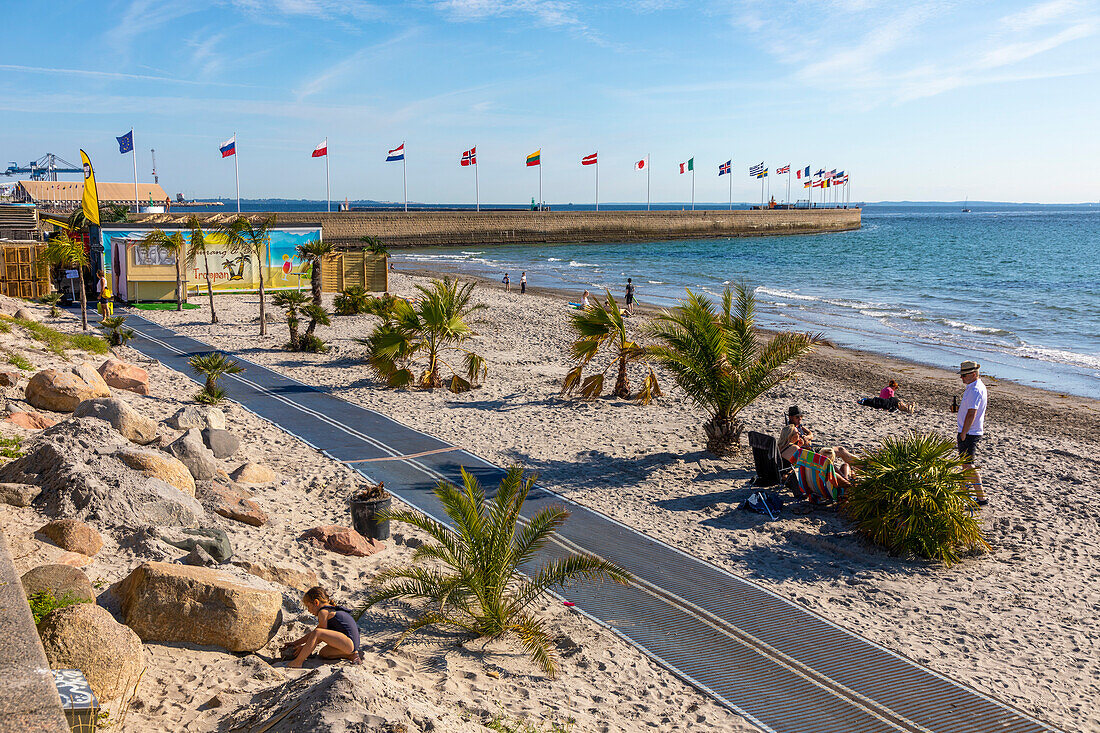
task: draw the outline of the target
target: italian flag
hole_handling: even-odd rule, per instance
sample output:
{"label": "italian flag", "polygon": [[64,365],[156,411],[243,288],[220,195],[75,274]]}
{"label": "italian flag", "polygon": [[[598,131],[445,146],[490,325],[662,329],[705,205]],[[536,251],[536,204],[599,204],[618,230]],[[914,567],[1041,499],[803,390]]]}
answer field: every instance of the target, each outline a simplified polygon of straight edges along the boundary
{"label": "italian flag", "polygon": [[688,171],[693,171],[693,157],[686,162],[679,164],[680,170],[679,172],[682,174]]}

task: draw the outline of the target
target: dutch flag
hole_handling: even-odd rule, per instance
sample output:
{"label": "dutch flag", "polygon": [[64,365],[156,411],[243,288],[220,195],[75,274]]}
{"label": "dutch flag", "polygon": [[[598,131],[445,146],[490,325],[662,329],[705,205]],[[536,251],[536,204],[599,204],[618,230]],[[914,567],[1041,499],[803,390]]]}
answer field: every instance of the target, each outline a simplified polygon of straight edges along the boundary
{"label": "dutch flag", "polygon": [[388,162],[405,160],[404,142],[401,145],[396,148],[389,151],[386,160]]}

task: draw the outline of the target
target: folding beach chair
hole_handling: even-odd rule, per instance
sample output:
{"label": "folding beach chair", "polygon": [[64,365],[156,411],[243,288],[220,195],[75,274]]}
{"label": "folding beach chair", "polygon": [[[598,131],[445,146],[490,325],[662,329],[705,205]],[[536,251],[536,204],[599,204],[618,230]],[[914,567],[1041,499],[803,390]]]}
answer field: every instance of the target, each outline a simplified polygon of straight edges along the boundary
{"label": "folding beach chair", "polygon": [[769,435],[757,432],[749,432],[748,441],[753,454],[754,462],[757,475],[753,485],[760,486],[772,486],[782,483],[781,475],[783,462],[779,454],[776,439]]}
{"label": "folding beach chair", "polygon": [[794,454],[793,474],[796,478],[799,490],[810,503],[828,502],[839,500],[843,494],[843,489],[839,486],[835,467],[827,456],[806,449],[800,449]]}

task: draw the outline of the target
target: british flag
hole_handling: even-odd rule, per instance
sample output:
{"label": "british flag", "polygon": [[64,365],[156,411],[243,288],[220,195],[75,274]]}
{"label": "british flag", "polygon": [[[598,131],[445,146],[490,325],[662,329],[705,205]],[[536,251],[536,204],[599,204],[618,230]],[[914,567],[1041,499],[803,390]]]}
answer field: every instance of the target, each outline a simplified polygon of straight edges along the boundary
{"label": "british flag", "polygon": [[460,163],[461,166],[477,165],[476,156],[476,146],[463,153]]}
{"label": "british flag", "polygon": [[787,165],[776,169],[775,174],[790,174],[790,164]]}

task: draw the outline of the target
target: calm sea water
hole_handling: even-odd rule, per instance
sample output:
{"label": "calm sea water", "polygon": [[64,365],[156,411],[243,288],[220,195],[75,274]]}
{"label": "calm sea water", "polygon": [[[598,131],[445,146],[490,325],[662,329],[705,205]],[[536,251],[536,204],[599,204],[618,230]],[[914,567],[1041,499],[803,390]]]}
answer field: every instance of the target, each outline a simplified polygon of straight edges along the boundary
{"label": "calm sea water", "polygon": [[760,306],[758,320],[763,326],[820,331],[837,343],[943,367],[954,367],[964,358],[977,359],[991,375],[1057,391],[1100,398],[1100,206],[972,206],[972,213],[963,213],[960,206],[867,206],[860,231],[822,235],[645,242],[398,250],[393,261],[427,268],[435,264],[497,279],[509,271],[514,283],[525,270],[531,284],[563,289],[576,294],[609,288],[620,298],[627,277],[633,277],[641,301],[673,306],[687,288],[719,295],[726,284],[744,280],[754,285]]}

